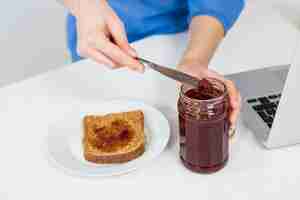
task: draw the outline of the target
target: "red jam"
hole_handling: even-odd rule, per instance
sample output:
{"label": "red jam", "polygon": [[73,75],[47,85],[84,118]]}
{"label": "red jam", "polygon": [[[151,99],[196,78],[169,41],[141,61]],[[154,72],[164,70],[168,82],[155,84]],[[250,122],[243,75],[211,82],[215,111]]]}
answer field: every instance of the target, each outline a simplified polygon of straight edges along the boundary
{"label": "red jam", "polygon": [[92,143],[96,148],[101,149],[101,151],[108,152],[112,152],[129,144],[129,142],[133,139],[134,135],[134,131],[132,127],[126,121],[122,120],[116,120],[115,122],[114,120],[110,126],[99,127],[95,127],[94,130],[95,137]]}
{"label": "red jam", "polygon": [[[199,81],[199,88],[182,89],[181,96],[178,102],[180,134],[180,156],[183,163],[190,170],[201,173],[213,173],[223,168],[228,160],[228,143],[229,139],[228,132],[227,105],[227,95],[224,95],[226,91],[225,86],[217,82],[212,83],[206,79]],[[216,87],[218,83],[220,87]]]}

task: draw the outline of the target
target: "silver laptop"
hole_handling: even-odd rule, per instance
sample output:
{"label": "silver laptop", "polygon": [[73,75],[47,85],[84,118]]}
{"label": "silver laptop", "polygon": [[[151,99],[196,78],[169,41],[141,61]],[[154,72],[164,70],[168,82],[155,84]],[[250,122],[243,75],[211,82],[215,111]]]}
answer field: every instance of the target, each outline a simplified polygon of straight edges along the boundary
{"label": "silver laptop", "polygon": [[252,130],[259,142],[263,143],[263,146],[270,149],[300,143],[300,42],[299,42],[292,62],[290,65],[274,66],[257,70],[228,75],[227,77],[235,82],[240,91],[243,98],[242,118],[246,126]]}

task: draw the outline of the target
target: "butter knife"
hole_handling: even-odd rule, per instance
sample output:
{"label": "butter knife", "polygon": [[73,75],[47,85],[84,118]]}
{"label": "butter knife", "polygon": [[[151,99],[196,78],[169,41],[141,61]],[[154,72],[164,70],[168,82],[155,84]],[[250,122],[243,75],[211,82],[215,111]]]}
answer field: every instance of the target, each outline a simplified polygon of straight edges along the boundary
{"label": "butter knife", "polygon": [[180,82],[186,84],[196,87],[200,86],[199,85],[199,79],[197,79],[197,78],[187,74],[174,69],[173,69],[156,64],[143,58],[136,57],[138,58],[136,59],[144,65],[147,66],[156,71],[172,79]]}

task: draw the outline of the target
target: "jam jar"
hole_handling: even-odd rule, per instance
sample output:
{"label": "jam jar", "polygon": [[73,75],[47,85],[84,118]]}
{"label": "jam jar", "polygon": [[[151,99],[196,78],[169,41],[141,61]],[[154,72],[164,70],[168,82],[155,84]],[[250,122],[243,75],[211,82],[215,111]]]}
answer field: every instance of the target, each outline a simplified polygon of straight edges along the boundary
{"label": "jam jar", "polygon": [[216,79],[210,78],[199,80],[199,87],[197,88],[190,86],[182,85],[178,102],[179,127],[180,135],[180,157],[185,167],[195,172],[202,173],[212,173],[221,169],[225,166],[228,159],[229,133],[228,106],[228,94],[224,83]]}

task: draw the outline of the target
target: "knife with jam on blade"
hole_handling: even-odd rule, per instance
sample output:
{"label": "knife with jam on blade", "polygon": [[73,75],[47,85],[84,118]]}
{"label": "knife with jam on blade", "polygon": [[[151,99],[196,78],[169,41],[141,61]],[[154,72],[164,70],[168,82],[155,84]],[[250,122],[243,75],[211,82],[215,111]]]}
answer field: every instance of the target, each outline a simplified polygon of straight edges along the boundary
{"label": "knife with jam on blade", "polygon": [[143,64],[160,73],[172,79],[182,83],[187,84],[192,86],[197,87],[199,86],[199,82],[200,80],[195,77],[192,76],[174,69],[173,69],[156,64],[143,58],[141,58],[137,57],[136,59]]}

